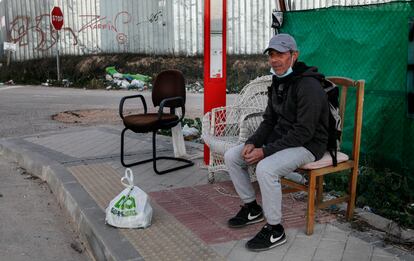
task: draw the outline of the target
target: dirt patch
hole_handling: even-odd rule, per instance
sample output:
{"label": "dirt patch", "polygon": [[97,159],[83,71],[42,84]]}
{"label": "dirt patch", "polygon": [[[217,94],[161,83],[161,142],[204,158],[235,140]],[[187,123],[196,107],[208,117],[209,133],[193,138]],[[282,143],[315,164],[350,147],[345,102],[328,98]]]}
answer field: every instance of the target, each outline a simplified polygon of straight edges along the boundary
{"label": "dirt patch", "polygon": [[[52,115],[52,119],[63,123],[72,124],[114,124],[121,123],[121,119],[118,113],[118,110],[112,109],[90,109],[88,110],[80,110],[66,111],[58,113],[59,114]],[[131,113],[126,113],[127,115]]]}
{"label": "dirt patch", "polygon": [[[51,116],[52,120],[68,124],[92,125],[93,124],[122,124],[122,121],[119,115],[119,111],[116,109],[87,109],[83,110],[76,110],[66,111],[55,114]],[[194,119],[200,116],[198,111],[186,113],[185,118]],[[124,116],[133,114],[138,112],[137,111],[129,110],[125,109],[123,114]]]}

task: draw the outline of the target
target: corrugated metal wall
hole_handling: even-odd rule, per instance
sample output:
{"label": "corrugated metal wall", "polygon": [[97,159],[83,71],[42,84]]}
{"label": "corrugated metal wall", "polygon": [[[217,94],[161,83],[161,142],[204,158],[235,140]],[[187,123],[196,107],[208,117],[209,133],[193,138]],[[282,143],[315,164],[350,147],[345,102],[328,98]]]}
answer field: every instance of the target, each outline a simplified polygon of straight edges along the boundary
{"label": "corrugated metal wall", "polygon": [[[55,55],[58,43],[62,54],[73,55],[100,53],[121,53],[125,52],[151,54],[162,54],[189,55],[202,54],[203,48],[203,2],[199,0],[121,0],[117,1],[107,0],[35,0],[0,0],[0,22],[3,16],[7,24],[1,28],[0,44],[4,41],[15,42],[18,47],[12,58],[16,60],[24,60]],[[64,26],[60,32],[60,41],[57,41],[57,32],[51,28],[49,21],[49,13],[53,6],[59,6],[64,14]]]}
{"label": "corrugated metal wall", "polygon": [[227,11],[228,15],[227,24],[227,49],[229,54],[247,54],[262,53],[272,33],[272,29],[270,28],[271,22],[271,14],[273,9],[277,8],[275,0],[227,0]]}
{"label": "corrugated metal wall", "polygon": [[[13,60],[25,60],[37,58],[54,56],[58,44],[62,54],[69,55],[77,55],[99,53],[117,53],[124,52],[154,54],[194,55],[203,53],[203,38],[204,0],[81,0],[0,0],[0,48],[4,41],[15,42],[18,46],[16,51],[13,55]],[[272,33],[270,26],[272,9],[279,9],[277,0],[227,0],[228,19],[227,24],[228,54],[248,54],[261,53]],[[296,10],[326,7],[333,5],[357,5],[391,1],[389,0],[285,0],[288,10]],[[57,40],[57,33],[51,27],[49,21],[49,14],[52,6],[60,6],[64,14],[65,23],[63,28],[60,32],[60,41]]]}

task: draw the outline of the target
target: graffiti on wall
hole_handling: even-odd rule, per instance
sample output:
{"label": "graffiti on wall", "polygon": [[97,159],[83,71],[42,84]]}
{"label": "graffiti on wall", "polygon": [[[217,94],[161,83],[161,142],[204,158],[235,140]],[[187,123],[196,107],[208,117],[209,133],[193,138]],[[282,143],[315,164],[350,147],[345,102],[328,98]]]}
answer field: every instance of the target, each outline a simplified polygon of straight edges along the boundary
{"label": "graffiti on wall", "polygon": [[119,44],[124,44],[127,42],[128,38],[126,34],[118,29],[120,24],[128,24],[132,21],[132,17],[127,11],[123,11],[116,14],[113,21],[106,16],[96,15],[80,15],[79,18],[85,18],[86,22],[83,23],[77,33],[87,30],[105,30],[116,33],[116,39]]}
{"label": "graffiti on wall", "polygon": [[[138,25],[146,23],[151,23],[151,24],[159,21],[160,17],[164,16],[163,15],[163,14],[162,10],[157,10],[159,11],[154,12],[149,15],[148,19],[147,19],[143,21],[137,22],[136,26],[137,25]],[[164,26],[166,25],[164,21],[162,25]]]}
{"label": "graffiti on wall", "polygon": [[[62,28],[60,34],[65,34],[65,39],[69,39],[70,43],[74,46],[78,46],[84,52],[97,52],[101,50],[99,46],[88,47],[88,44],[82,43],[81,36],[84,32],[98,30],[103,31],[107,31],[114,34],[115,41],[120,45],[125,45],[128,41],[128,34],[119,29],[128,24],[139,26],[144,23],[154,23],[160,20],[163,14],[161,10],[159,10],[150,14],[146,20],[136,23],[133,22],[134,18],[129,12],[125,11],[118,12],[113,18],[94,14],[82,14],[78,16],[80,23],[79,29],[68,26]],[[57,32],[50,24],[50,14],[41,14],[33,18],[29,16],[17,16],[10,22],[9,33],[9,40],[21,47],[28,46],[30,41],[36,41],[32,48],[37,51],[46,51],[55,46],[58,40],[57,36]],[[165,22],[161,25],[165,26]]]}
{"label": "graffiti on wall", "polygon": [[[20,47],[29,45],[30,37],[38,40],[34,46],[34,50],[43,51],[47,51],[56,44],[57,40],[57,32],[50,26],[49,21],[50,21],[49,14],[42,14],[37,16],[36,16],[33,22],[30,16],[16,16],[10,24],[9,34],[9,38],[12,42],[17,43]],[[62,27],[62,33],[67,33],[72,36],[73,45],[77,45],[77,37],[72,28],[68,27]]]}

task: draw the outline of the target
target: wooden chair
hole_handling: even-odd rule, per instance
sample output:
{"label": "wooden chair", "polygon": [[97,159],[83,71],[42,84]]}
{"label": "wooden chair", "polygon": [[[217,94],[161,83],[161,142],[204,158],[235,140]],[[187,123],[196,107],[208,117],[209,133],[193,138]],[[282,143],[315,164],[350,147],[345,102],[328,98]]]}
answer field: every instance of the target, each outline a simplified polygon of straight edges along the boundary
{"label": "wooden chair", "polygon": [[[347,93],[349,89],[356,88],[356,104],[354,120],[354,125],[352,153],[350,158],[344,154],[338,151],[338,164],[335,168],[332,164],[332,159],[327,152],[321,160],[304,165],[299,170],[299,172],[307,174],[308,180],[307,184],[300,184],[284,178],[281,179],[281,183],[290,188],[284,189],[284,193],[300,191],[304,191],[308,193],[308,197],[306,219],[306,234],[312,235],[314,227],[315,209],[325,208],[331,205],[343,202],[347,202],[347,209],[346,216],[347,220],[351,219],[353,215],[355,203],[360,147],[362,121],[362,117],[364,96],[364,87],[365,81],[361,80],[355,81],[349,78],[337,77],[328,77],[329,80],[342,87],[340,99],[340,115],[342,120],[341,125],[341,129],[343,129],[347,97]],[[323,202],[323,179],[325,175],[337,173],[345,170],[350,170],[349,179],[349,188],[348,195]]]}

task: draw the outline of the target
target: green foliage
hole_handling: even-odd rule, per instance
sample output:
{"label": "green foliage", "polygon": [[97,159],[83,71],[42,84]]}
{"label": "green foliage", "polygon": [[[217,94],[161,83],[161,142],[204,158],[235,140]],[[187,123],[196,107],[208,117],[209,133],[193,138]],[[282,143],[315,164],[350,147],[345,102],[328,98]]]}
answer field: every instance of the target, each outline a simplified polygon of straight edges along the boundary
{"label": "green foliage", "polygon": [[[369,206],[373,212],[385,217],[393,220],[403,227],[414,228],[414,200],[414,190],[413,192],[414,182],[412,176],[407,173],[398,173],[386,168],[381,169],[365,166],[361,166],[358,178],[357,197],[357,207]],[[326,186],[326,190],[334,190],[344,194],[347,190],[348,180],[348,173],[343,172],[335,175],[330,175],[325,178]]]}
{"label": "green foliage", "polygon": [[87,84],[86,88],[89,89],[103,89],[105,86],[105,82],[103,80],[94,78],[90,80]]}
{"label": "green foliage", "polygon": [[227,88],[230,93],[237,93],[248,83],[252,80],[260,76],[267,75],[269,74],[269,68],[268,59],[266,55],[232,55],[228,57],[227,64]]}

